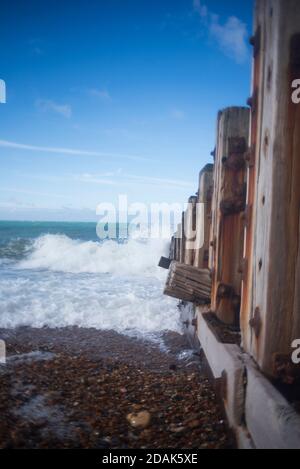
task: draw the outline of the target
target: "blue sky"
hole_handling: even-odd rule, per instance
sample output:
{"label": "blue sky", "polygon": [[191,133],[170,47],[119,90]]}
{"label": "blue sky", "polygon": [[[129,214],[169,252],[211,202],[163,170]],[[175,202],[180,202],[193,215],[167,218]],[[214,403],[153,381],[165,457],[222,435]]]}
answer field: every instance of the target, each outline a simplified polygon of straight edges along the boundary
{"label": "blue sky", "polygon": [[210,152],[214,148],[216,116],[219,109],[232,105],[244,105],[250,92],[251,54],[248,39],[252,32],[252,0],[205,0],[77,0],[72,2],[65,0],[2,0],[1,5],[0,62],[0,78],[6,81],[8,103],[0,105],[0,218],[38,220],[93,220],[97,203],[104,202],[116,203],[118,194],[127,194],[129,202],[183,202],[196,191],[199,170],[211,160]]}

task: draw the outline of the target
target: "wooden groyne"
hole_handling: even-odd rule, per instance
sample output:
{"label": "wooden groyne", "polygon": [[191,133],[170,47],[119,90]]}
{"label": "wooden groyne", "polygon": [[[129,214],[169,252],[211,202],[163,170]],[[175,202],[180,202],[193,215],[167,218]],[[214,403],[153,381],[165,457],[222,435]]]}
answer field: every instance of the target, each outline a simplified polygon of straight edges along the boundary
{"label": "wooden groyne", "polygon": [[292,101],[293,81],[300,78],[300,2],[296,0],[256,0],[254,34],[250,41],[253,47],[253,69],[252,96],[248,100],[248,107],[229,107],[219,112],[217,120],[216,148],[213,152],[214,163],[204,167],[200,173],[197,194],[189,199],[189,205],[171,242],[168,277],[164,293],[184,301],[189,311],[183,314],[187,330],[200,342],[213,374],[220,386],[223,401],[229,422],[236,433],[241,448],[300,448],[300,416],[274,385],[296,387],[300,379],[300,367],[292,363],[292,343],[300,337],[300,105]]}
{"label": "wooden groyne", "polygon": [[185,301],[196,303],[205,304],[210,303],[211,291],[211,276],[208,269],[200,269],[186,264],[173,261],[170,266],[167,280],[164,292],[167,295]]}

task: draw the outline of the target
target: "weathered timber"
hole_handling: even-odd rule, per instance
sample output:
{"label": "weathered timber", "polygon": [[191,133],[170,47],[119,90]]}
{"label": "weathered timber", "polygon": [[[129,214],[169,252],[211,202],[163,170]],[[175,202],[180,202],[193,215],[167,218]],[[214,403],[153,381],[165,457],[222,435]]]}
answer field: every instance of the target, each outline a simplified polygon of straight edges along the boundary
{"label": "weathered timber", "polygon": [[246,227],[246,236],[244,256],[247,267],[243,279],[241,311],[241,322],[243,346],[246,351],[251,354],[264,372],[270,376],[277,376],[277,371],[273,361],[275,356],[291,354],[291,342],[300,337],[300,165],[300,105],[292,102],[293,80],[300,78],[300,0],[257,0],[255,18],[256,44],[253,78],[253,104],[251,110],[251,139],[252,165],[248,167],[248,176],[247,205],[251,214]]}
{"label": "weathered timber", "polygon": [[180,223],[177,228],[177,230],[174,236],[175,240],[174,256],[174,260],[175,260],[179,262],[180,260],[181,245],[182,239],[182,227]]}
{"label": "weathered timber", "polygon": [[169,259],[172,260],[176,260],[176,241],[174,236],[172,236],[170,245],[169,254]]}
{"label": "weathered timber", "polygon": [[208,268],[209,248],[210,225],[211,217],[211,207],[213,187],[213,170],[214,166],[211,164],[207,164],[201,171],[199,177],[199,183],[196,216],[196,243],[193,266],[200,268]]}
{"label": "weathered timber", "polygon": [[181,263],[184,263],[185,259],[185,246],[186,242],[185,229],[185,212],[182,212],[182,221],[180,227],[180,233],[179,231],[180,237],[180,250],[179,259]]}
{"label": "weathered timber", "polygon": [[164,292],[167,295],[186,301],[198,303],[207,303],[210,301],[211,285],[211,281],[210,272],[206,269],[200,269],[174,261],[171,264]]}
{"label": "weathered timber", "polygon": [[185,215],[184,230],[185,228],[185,240],[184,259],[184,263],[188,265],[193,265],[195,255],[196,241],[196,222],[197,200],[197,196],[191,196],[188,201],[188,206]]}
{"label": "weathered timber", "polygon": [[[245,108],[233,107],[221,111],[218,116],[217,127],[217,142],[215,154],[215,160],[213,182],[212,221],[211,219],[209,267],[213,275],[211,307],[221,321],[228,324],[238,325],[242,275],[240,268],[243,257],[244,227],[244,212],[246,208],[246,155],[248,147],[249,133],[249,110]],[[230,285],[230,294],[220,294],[223,285]]]}

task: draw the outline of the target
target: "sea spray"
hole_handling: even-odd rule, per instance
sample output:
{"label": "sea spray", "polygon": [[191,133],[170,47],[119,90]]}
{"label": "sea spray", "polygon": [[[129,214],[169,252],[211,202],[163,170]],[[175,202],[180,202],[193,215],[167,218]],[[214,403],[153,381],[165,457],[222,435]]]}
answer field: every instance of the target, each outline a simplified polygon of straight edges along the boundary
{"label": "sea spray", "polygon": [[109,273],[119,275],[150,275],[161,277],[162,270],[157,267],[157,263],[160,256],[167,253],[168,247],[168,242],[161,240],[130,239],[122,244],[112,240],[102,242],[73,240],[64,235],[52,235],[48,234],[40,237],[34,242],[32,251],[30,255],[16,265],[21,269],[45,269],[53,271],[72,273]]}
{"label": "sea spray", "polygon": [[[92,327],[105,330],[111,329],[121,333],[157,340],[161,333],[168,330],[181,332],[179,315],[175,300],[163,296],[163,289],[166,272],[156,266],[161,255],[167,255],[169,245],[163,240],[149,240],[134,236],[126,242],[86,240],[84,232],[81,239],[74,239],[64,234],[43,234],[35,239],[10,241],[3,248],[2,254],[9,257],[9,262],[0,263],[0,327],[14,327],[23,325],[35,327],[60,327],[67,326]],[[12,252],[16,248],[15,259]],[[61,226],[59,233],[64,233]]]}

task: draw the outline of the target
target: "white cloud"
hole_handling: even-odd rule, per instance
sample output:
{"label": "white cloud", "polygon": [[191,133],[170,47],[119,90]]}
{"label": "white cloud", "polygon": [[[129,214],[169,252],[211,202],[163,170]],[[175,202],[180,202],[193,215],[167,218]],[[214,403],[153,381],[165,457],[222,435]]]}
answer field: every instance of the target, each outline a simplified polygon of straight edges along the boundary
{"label": "white cloud", "polygon": [[[86,173],[82,174],[73,176],[75,180],[80,182],[91,183],[102,185],[115,185],[118,183],[115,181],[110,179],[106,179],[106,175],[94,175]],[[108,175],[111,177],[113,174]]]}
{"label": "white cloud", "polygon": [[126,175],[124,176],[131,180],[132,180],[137,182],[143,184],[157,185],[162,186],[162,185],[172,187],[170,186],[177,187],[185,188],[189,187],[193,187],[195,185],[191,182],[182,180],[173,179],[161,178],[144,176]]}
{"label": "white cloud", "polygon": [[208,10],[206,5],[205,4],[204,6],[200,0],[193,0],[193,2],[194,10],[198,12],[201,17],[207,17],[208,13]]}
{"label": "white cloud", "polygon": [[175,179],[161,178],[123,173],[119,169],[116,173],[112,173],[92,174],[86,173],[73,176],[78,181],[94,184],[120,185],[145,185],[158,186],[178,188],[188,188],[192,189],[195,185],[191,182],[182,180]]}
{"label": "white cloud", "polygon": [[132,132],[132,131],[125,128],[104,128],[106,129],[101,129],[101,131],[105,136],[109,137],[118,138],[120,137],[129,140],[135,140],[139,137],[137,133]]}
{"label": "white cloud", "polygon": [[[33,151],[49,153],[70,155],[87,156],[91,156],[103,158],[107,158],[126,159],[137,161],[149,161],[150,159],[144,157],[132,155],[115,153],[105,152],[99,152],[83,150],[74,149],[66,148],[50,147],[38,146],[20,143],[3,140],[0,140],[0,147],[12,148],[12,149]],[[155,161],[152,158],[151,161]]]}
{"label": "white cloud", "polygon": [[52,208],[41,206],[37,206],[30,204],[22,204],[10,202],[2,203],[0,201],[0,218],[7,220],[18,220],[22,221],[26,220],[35,221],[76,221],[97,222],[98,218],[95,213],[95,209],[82,207],[83,208],[63,207]]}
{"label": "white cloud", "polygon": [[206,27],[211,38],[216,41],[222,51],[228,56],[233,59],[238,63],[242,63],[246,61],[249,55],[247,41],[248,35],[247,26],[238,18],[234,16],[231,16],[222,24],[219,16],[209,11],[206,5],[200,0],[193,0],[194,9],[199,15],[204,26]]}
{"label": "white cloud", "polygon": [[22,201],[14,199],[15,200],[3,201],[5,202],[0,202],[0,209],[5,209],[11,211],[13,211],[19,209],[25,210],[28,209],[33,209],[36,207],[35,204],[31,203],[23,203]]}
{"label": "white cloud", "polygon": [[37,108],[44,112],[48,112],[48,111],[56,113],[61,115],[66,118],[70,118],[72,114],[72,109],[70,105],[66,104],[59,104],[51,100],[44,99],[40,99],[36,101],[36,104]]}
{"label": "white cloud", "polygon": [[247,41],[248,34],[246,25],[240,20],[236,17],[229,17],[224,25],[221,24],[217,15],[213,15],[212,20],[210,26],[210,32],[213,38],[215,38],[221,48],[224,52],[226,54],[234,59],[239,63],[245,62],[248,56],[248,52]]}
{"label": "white cloud", "polygon": [[0,79],[0,103],[2,104],[6,103],[6,84],[4,80]]}
{"label": "white cloud", "polygon": [[37,56],[42,56],[44,53],[42,46],[43,42],[42,40],[38,38],[33,38],[35,39],[30,39],[28,42],[31,54]]}
{"label": "white cloud", "polygon": [[111,101],[111,97],[109,93],[106,89],[99,89],[91,88],[93,89],[89,89],[88,92],[91,96],[94,96],[98,98],[103,101]]}
{"label": "white cloud", "polygon": [[182,110],[175,108],[173,109],[172,109],[171,113],[171,117],[178,120],[182,120],[186,117],[186,113]]}
{"label": "white cloud", "polygon": [[27,189],[11,188],[0,188],[0,191],[6,193],[13,193],[29,195],[35,195],[43,197],[60,198],[69,198],[63,195],[52,193],[28,190]]}

